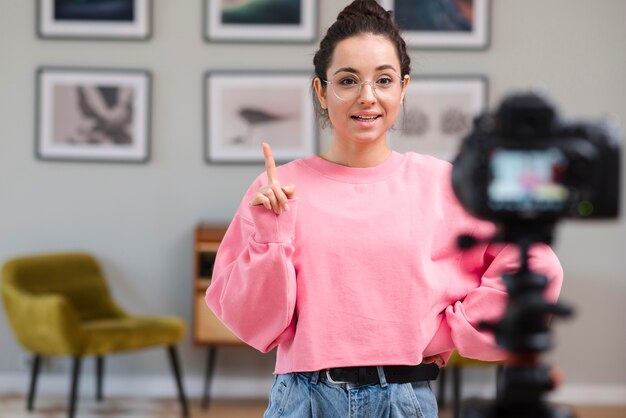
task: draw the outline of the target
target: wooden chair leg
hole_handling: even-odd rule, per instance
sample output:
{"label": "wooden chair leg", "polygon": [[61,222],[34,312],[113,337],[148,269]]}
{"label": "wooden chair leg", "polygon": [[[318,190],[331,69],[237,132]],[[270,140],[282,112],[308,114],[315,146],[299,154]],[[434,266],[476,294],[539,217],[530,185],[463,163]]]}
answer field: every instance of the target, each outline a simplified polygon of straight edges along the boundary
{"label": "wooden chair leg", "polygon": [[214,371],[217,348],[214,346],[209,346],[207,349],[207,360],[205,374],[204,387],[201,408],[208,409],[210,402],[210,390]]}
{"label": "wooden chair leg", "polygon": [[437,399],[438,407],[442,409],[445,405],[445,394],[446,374],[446,370],[445,368],[441,368],[439,373],[438,380],[438,388]]}
{"label": "wooden chair leg", "polygon": [[179,400],[181,404],[182,412],[182,416],[185,418],[189,417],[189,412],[187,400],[182,383],[181,372],[177,354],[176,346],[169,346],[168,351],[172,368],[176,382],[178,390]]}
{"label": "wooden chair leg", "polygon": [[78,393],[79,381],[82,357],[80,356],[76,356],[73,358],[72,373],[72,379],[71,383],[69,403],[68,414],[68,418],[74,418],[76,409],[77,397]]}
{"label": "wooden chair leg", "polygon": [[32,359],[31,372],[31,377],[27,401],[27,411],[34,411],[34,401],[37,381],[41,363],[42,357],[39,355],[35,354]]}
{"label": "wooden chair leg", "polygon": [[104,356],[96,356],[96,400],[99,402],[103,400],[103,383],[104,361]]}
{"label": "wooden chair leg", "polygon": [[453,418],[460,418],[461,414],[461,385],[462,373],[461,366],[454,366],[453,369]]}

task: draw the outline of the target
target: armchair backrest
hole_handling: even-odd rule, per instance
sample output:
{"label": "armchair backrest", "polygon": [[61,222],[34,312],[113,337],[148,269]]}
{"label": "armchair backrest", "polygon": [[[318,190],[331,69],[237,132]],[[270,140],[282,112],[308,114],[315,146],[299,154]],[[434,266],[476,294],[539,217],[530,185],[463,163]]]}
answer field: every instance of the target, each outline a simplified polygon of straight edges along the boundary
{"label": "armchair backrest", "polygon": [[55,253],[14,258],[6,262],[2,270],[3,282],[3,293],[6,305],[7,290],[12,290],[11,294],[19,293],[37,296],[56,295],[64,297],[76,312],[81,321],[125,316],[124,311],[116,305],[112,298],[101,270],[95,258],[89,254],[83,253]]}

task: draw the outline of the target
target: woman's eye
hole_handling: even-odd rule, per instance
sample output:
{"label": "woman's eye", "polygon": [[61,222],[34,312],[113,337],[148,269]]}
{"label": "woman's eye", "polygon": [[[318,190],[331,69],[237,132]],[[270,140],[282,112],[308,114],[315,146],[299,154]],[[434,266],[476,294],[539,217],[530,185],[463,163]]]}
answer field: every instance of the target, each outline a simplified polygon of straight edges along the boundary
{"label": "woman's eye", "polygon": [[387,86],[392,84],[393,83],[393,79],[390,77],[382,77],[377,80],[377,84],[383,86]]}
{"label": "woman's eye", "polygon": [[354,80],[356,79],[349,78],[344,79],[340,80],[339,84],[344,87],[352,87],[358,85],[358,81]]}

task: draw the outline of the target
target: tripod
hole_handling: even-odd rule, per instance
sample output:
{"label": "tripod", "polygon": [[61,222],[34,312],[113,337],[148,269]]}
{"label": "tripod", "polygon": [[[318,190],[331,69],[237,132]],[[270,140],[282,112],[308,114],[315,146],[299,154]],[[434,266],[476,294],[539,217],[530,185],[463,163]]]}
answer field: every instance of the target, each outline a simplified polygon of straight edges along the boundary
{"label": "tripod", "polygon": [[[539,357],[540,353],[549,349],[553,343],[549,325],[550,316],[568,317],[572,314],[571,308],[558,304],[548,303],[543,296],[548,283],[547,278],[530,270],[528,260],[530,247],[536,243],[551,243],[554,224],[547,224],[519,224],[505,226],[489,241],[515,243],[520,249],[520,268],[516,273],[502,275],[509,297],[503,318],[497,323],[480,323],[479,328],[492,331],[496,338],[496,343],[508,352],[503,371],[498,382],[498,392],[495,401],[472,399],[464,403],[462,411],[462,418],[573,418],[574,414],[565,409],[549,405],[543,399],[546,394],[554,388],[555,376],[548,366],[540,364]],[[471,237],[460,237],[459,246],[466,249],[477,242]]]}

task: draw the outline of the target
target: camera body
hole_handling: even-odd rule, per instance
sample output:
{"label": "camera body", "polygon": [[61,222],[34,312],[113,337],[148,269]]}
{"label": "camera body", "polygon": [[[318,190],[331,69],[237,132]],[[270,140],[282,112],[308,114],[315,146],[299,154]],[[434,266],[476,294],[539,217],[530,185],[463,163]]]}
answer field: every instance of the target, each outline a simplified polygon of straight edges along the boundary
{"label": "camera body", "polygon": [[495,113],[486,113],[476,119],[471,133],[464,138],[460,151],[453,164],[452,181],[455,194],[464,208],[476,217],[504,224],[537,223],[552,223],[561,218],[615,219],[619,214],[619,181],[620,153],[617,133],[606,123],[563,122],[559,120],[556,110],[546,99],[531,93],[510,95],[504,99]]}

